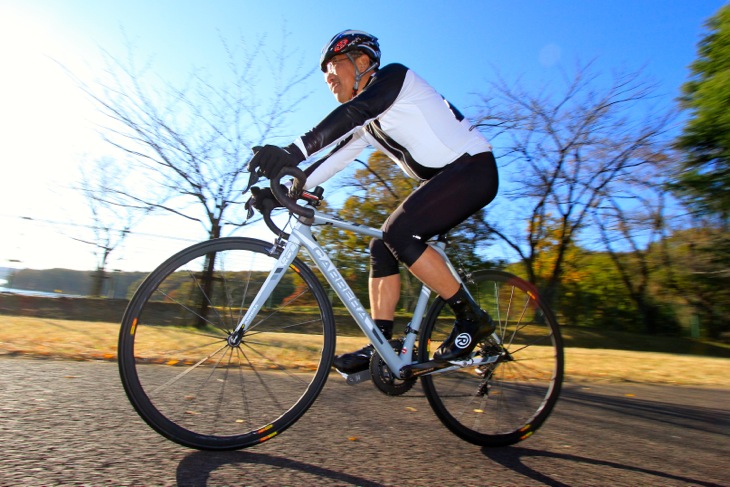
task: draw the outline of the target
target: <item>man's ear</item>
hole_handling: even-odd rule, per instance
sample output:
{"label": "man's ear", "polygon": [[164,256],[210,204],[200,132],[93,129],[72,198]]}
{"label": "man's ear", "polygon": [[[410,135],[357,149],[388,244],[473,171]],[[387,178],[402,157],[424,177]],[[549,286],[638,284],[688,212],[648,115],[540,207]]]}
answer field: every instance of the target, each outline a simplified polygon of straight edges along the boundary
{"label": "man's ear", "polygon": [[367,70],[371,63],[368,55],[363,53],[363,54],[359,56],[356,60],[357,65],[360,72]]}

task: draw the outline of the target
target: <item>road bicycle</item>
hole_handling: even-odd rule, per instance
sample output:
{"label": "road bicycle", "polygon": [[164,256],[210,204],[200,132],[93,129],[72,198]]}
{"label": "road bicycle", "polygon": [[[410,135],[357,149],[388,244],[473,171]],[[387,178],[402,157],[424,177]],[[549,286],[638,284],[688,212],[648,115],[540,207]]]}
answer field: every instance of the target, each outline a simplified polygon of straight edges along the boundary
{"label": "road bicycle", "polygon": [[126,394],[139,415],[159,434],[184,446],[205,450],[242,449],[269,440],[293,425],[313,404],[331,373],[336,340],[335,313],[321,280],[326,281],[375,349],[368,371],[342,376],[352,385],[369,380],[382,392],[391,396],[406,393],[419,379],[433,412],[449,430],[464,440],[483,447],[511,445],[532,435],[549,416],[558,398],[563,378],[563,344],[556,318],[532,284],[504,271],[457,269],[445,253],[446,239],[443,235],[429,242],[447,261],[453,273],[494,321],[497,329],[466,358],[448,362],[433,361],[432,354],[450,332],[455,318],[444,300],[422,287],[411,319],[402,336],[387,341],[312,231],[313,227],[329,226],[370,237],[382,237],[382,231],[326,214],[317,209],[324,197],[321,187],[292,199],[277,181],[287,175],[305,182],[306,176],[298,168],[284,168],[271,190],[290,215],[286,225],[277,224],[271,216],[273,203],[261,210],[265,223],[276,236],[273,243],[247,237],[227,237],[198,243],[170,257],[144,280],[129,303],[121,325],[118,347],[119,369]]}

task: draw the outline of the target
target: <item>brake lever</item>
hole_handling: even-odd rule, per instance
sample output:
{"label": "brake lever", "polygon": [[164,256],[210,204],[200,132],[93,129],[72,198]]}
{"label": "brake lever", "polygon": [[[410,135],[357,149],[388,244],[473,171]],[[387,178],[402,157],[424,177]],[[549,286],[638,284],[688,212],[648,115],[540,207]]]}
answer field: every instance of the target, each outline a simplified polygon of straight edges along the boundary
{"label": "brake lever", "polygon": [[[248,183],[246,187],[243,191],[244,194],[249,191],[253,185],[257,183],[261,177],[261,173],[258,171],[258,167],[253,171],[251,171]],[[260,151],[263,146],[255,146],[251,149],[254,155]]]}
{"label": "brake lever", "polygon": [[244,194],[250,190],[259,180],[261,176],[258,172],[259,171],[251,171],[248,183],[246,187],[243,191]]}

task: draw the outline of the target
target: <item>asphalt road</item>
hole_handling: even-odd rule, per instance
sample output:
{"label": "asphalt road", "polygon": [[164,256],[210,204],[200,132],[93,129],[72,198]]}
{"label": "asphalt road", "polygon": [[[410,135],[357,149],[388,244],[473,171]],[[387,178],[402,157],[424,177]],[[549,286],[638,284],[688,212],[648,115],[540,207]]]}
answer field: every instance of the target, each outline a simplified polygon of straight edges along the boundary
{"label": "asphalt road", "polygon": [[463,442],[440,425],[417,386],[405,396],[393,398],[382,395],[369,384],[350,387],[333,374],[318,401],[299,422],[283,434],[259,446],[243,451],[217,453],[192,451],[169,442],[152,431],[136,415],[125,398],[114,363],[0,358],[0,486],[90,485],[173,485],[198,486],[238,485],[485,486],[589,486],[730,486],[730,391],[635,384],[589,384],[567,383],[557,407],[542,429],[526,441],[511,447],[486,450]]}

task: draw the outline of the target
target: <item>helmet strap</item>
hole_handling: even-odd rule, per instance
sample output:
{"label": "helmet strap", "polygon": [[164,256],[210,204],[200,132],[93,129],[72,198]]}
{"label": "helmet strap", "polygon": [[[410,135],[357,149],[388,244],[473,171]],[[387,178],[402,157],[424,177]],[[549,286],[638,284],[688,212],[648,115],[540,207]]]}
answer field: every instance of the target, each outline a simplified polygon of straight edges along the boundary
{"label": "helmet strap", "polygon": [[352,99],[356,96],[358,91],[360,82],[363,76],[371,71],[376,67],[376,63],[371,61],[370,65],[365,71],[361,72],[358,67],[352,54],[348,52],[349,53],[344,53],[352,63],[354,68],[355,74],[355,81],[353,87]]}

